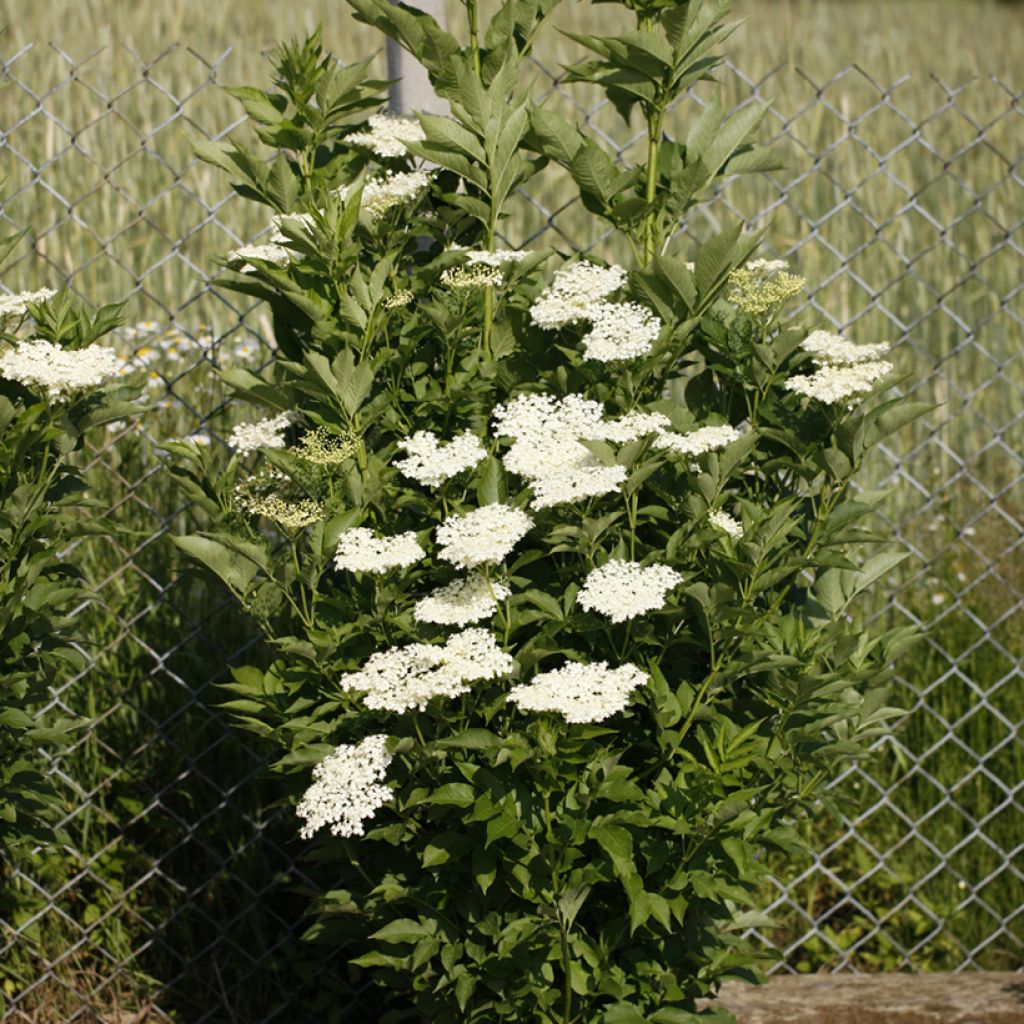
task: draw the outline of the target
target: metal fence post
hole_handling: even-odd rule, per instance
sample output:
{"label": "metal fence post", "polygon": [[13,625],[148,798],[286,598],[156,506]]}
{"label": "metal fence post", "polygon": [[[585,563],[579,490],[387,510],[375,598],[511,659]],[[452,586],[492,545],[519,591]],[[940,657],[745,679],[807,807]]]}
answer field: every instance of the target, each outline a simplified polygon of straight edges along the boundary
{"label": "metal fence post", "polygon": [[[394,81],[390,88],[390,110],[395,114],[407,114],[418,112],[446,115],[449,111],[448,102],[437,95],[430,82],[425,68],[411,55],[389,37],[386,48],[388,77]],[[447,27],[443,0],[407,0],[406,5],[417,8],[432,16],[442,28]]]}

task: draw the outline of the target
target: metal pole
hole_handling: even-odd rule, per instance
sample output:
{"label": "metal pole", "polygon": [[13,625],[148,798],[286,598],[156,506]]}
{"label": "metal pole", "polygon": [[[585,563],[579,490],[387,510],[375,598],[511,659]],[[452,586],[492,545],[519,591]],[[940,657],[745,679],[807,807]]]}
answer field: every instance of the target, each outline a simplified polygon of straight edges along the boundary
{"label": "metal pole", "polygon": [[[421,112],[445,115],[449,113],[448,102],[436,94],[422,65],[399,45],[389,38],[386,49],[388,77],[395,80],[390,89],[390,110],[396,114],[407,114]],[[415,7],[432,16],[443,29],[446,25],[444,0],[404,0],[406,6]]]}

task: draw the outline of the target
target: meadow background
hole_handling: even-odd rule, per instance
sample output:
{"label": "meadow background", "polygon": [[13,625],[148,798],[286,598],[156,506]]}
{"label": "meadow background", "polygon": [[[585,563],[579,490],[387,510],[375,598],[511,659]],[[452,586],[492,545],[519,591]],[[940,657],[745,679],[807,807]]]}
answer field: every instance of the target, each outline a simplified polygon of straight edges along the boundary
{"label": "meadow background", "polygon": [[[117,531],[79,552],[99,600],[85,609],[91,668],[62,682],[53,704],[92,723],[52,766],[68,797],[61,842],[22,867],[0,898],[0,978],[14,1021],[186,1021],[342,1020],[362,979],[299,941],[301,911],[332,866],[300,862],[292,812],[268,802],[262,750],[226,728],[216,688],[232,662],[261,656],[244,621],[213,587],[176,562],[166,535],[196,524],[162,465],[159,441],[193,434],[213,444],[247,411],[227,405],[212,370],[231,363],[257,366],[270,357],[271,324],[260,308],[210,288],[218,255],[267,229],[262,212],[233,197],[225,176],[191,157],[189,138],[247,132],[236,104],[216,86],[265,82],[265,51],[282,39],[323,26],[325,45],[346,61],[373,54],[383,75],[382,40],[352,20],[343,1],[226,4],[181,0],[35,3],[0,0],[0,163],[2,220],[29,232],[0,281],[9,290],[69,284],[92,303],[127,299],[126,371],[146,381],[150,407],[141,420],[95,437],[88,459],[96,491]],[[758,96],[773,103],[766,134],[780,136],[787,170],[732,186],[685,225],[688,236],[704,237],[731,211],[769,227],[769,246],[810,281],[801,321],[820,327],[829,318],[858,341],[889,340],[917,395],[938,403],[935,412],[881,453],[864,481],[894,488],[885,516],[912,555],[874,614],[922,623],[929,637],[901,666],[896,700],[913,711],[870,767],[851,770],[839,784],[847,814],[807,825],[822,855],[814,864],[776,866],[778,882],[764,893],[773,918],[758,928],[793,970],[1018,969],[1024,964],[1024,811],[1022,805],[1024,696],[1019,666],[1024,647],[1024,288],[1024,171],[1022,167],[1024,4],[960,0],[736,0],[735,11],[749,22],[730,40],[723,90],[733,103]],[[503,230],[509,243],[618,256],[583,210],[565,205],[553,174],[534,183]],[[584,88],[557,85],[558,65],[577,56],[574,44],[549,32],[537,50],[533,92],[567,116],[585,119],[629,160],[637,133]],[[625,21],[609,8],[564,0],[556,26],[609,33]],[[677,109],[673,128],[687,124],[707,91]]]}

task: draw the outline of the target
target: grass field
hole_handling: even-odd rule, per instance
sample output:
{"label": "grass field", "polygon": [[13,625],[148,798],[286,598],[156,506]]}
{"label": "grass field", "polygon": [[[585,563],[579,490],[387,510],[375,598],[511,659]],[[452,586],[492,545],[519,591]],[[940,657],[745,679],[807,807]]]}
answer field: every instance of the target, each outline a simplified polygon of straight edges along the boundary
{"label": "grass field", "polygon": [[[757,94],[773,101],[770,131],[784,131],[789,168],[771,178],[729,186],[724,199],[747,218],[771,211],[771,249],[790,258],[815,291],[806,322],[830,315],[858,340],[898,340],[897,360],[940,409],[873,464],[871,473],[896,487],[888,513],[914,554],[891,614],[931,626],[929,638],[901,667],[900,702],[919,707],[878,762],[847,785],[856,835],[826,822],[813,825],[828,868],[799,881],[794,892],[805,916],[825,921],[820,936],[804,941],[804,916],[783,908],[772,936],[801,970],[852,963],[864,970],[905,967],[901,947],[921,969],[954,969],[974,950],[979,965],[1010,970],[1024,963],[1024,881],[1004,864],[1020,854],[1024,822],[1019,806],[1024,753],[1012,730],[1023,722],[1024,577],[1018,565],[1024,495],[1016,453],[1024,452],[1021,259],[1020,113],[1009,93],[1023,88],[1024,10],[1021,5],[951,0],[736,0],[736,12],[750,19],[729,45],[729,58],[749,81],[727,75],[724,92],[736,102]],[[222,133],[237,121],[236,105],[214,85],[263,82],[266,48],[323,22],[326,41],[344,60],[379,51],[379,41],[349,19],[344,2],[220,4],[175,0],[118,4],[115,30],[108,3],[0,1],[0,51],[14,80],[1,99],[0,176],[7,177],[3,214],[34,236],[2,279],[11,290],[70,281],[97,303],[130,296],[129,319],[176,325],[182,336],[161,346],[149,332],[125,340],[126,350],[146,346],[144,371],[154,380],[150,435],[112,433],[97,441],[94,478],[126,533],[89,551],[86,567],[102,601],[91,613],[99,654],[95,669],[67,690],[76,710],[102,720],[62,766],[89,798],[71,825],[75,855],[41,859],[37,877],[56,889],[76,870],[84,880],[61,896],[59,914],[44,914],[5,977],[9,991],[20,991],[60,949],[76,949],[60,963],[70,983],[97,987],[96,1008],[142,1008],[170,983],[160,1004],[196,1021],[199,1006],[221,999],[235,1021],[251,1024],[300,977],[298,1000],[312,1015],[324,993],[316,958],[287,940],[265,962],[253,959],[305,905],[304,881],[289,867],[289,824],[263,822],[257,757],[232,736],[216,713],[189,703],[193,692],[214,701],[209,670],[246,642],[245,626],[228,610],[198,634],[211,600],[168,565],[162,524],[185,522],[152,449],[154,440],[190,433],[222,401],[210,366],[265,357],[266,316],[206,289],[216,256],[264,227],[262,216],[231,196],[222,174],[192,161],[187,135]],[[538,181],[505,228],[511,242],[603,251],[598,230],[552,176]],[[35,994],[40,1020],[59,1019],[76,1005],[63,988],[51,986]],[[590,119],[629,155],[632,132],[605,107]],[[568,116],[583,117],[595,97],[568,87],[548,99]],[[576,55],[571,43],[548,40],[536,57],[550,71]],[[687,226],[699,238],[720,223],[721,207],[708,207]],[[555,23],[579,29],[584,5],[567,0]],[[234,942],[208,946],[224,921],[232,921]],[[614,31],[621,22],[599,5],[600,31]],[[108,962],[131,965],[117,989]],[[552,78],[538,66],[534,89],[546,93]],[[195,957],[213,958],[214,974],[194,971]],[[208,424],[221,431],[234,414],[228,410]],[[880,788],[893,786],[891,802],[876,806]],[[213,349],[201,341],[206,334],[229,338]],[[84,921],[89,940],[75,948]]]}

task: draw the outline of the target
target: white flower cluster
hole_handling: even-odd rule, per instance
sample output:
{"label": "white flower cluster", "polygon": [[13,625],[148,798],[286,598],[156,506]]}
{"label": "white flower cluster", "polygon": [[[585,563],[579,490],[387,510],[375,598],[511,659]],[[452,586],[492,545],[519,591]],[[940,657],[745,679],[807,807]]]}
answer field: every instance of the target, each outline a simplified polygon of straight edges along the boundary
{"label": "white flower cluster", "polygon": [[394,568],[402,568],[418,563],[426,554],[417,541],[415,532],[411,531],[392,536],[378,537],[365,527],[355,527],[344,531],[339,538],[334,564],[338,570],[383,574]]}
{"label": "white flower cluster", "polygon": [[659,414],[631,413],[616,421],[605,421],[601,404],[576,394],[559,399],[547,395],[524,394],[495,409],[493,417],[497,434],[513,438],[513,442],[502,461],[507,470],[528,480],[534,492],[533,507],[538,509],[608,493],[614,490],[625,480],[627,473],[625,466],[606,465],[581,442],[585,440],[607,440],[624,443],[668,426],[668,420]]}
{"label": "white flower cluster", "polygon": [[399,117],[383,114],[376,114],[369,117],[369,131],[353,133],[347,136],[346,141],[351,143],[369,148],[378,156],[384,158],[392,158],[404,156],[408,152],[407,143],[425,141],[425,134],[417,119],[409,117]]}
{"label": "white flower cluster", "polygon": [[247,245],[231,251],[227,255],[226,259],[230,262],[245,261],[239,269],[241,273],[253,273],[257,268],[249,261],[254,259],[271,263],[281,267],[287,266],[291,258],[291,251],[281,244],[273,243],[269,244]]}
{"label": "white flower cluster", "polygon": [[672,432],[662,432],[655,437],[653,446],[693,457],[720,449],[740,438],[740,432],[732,426],[723,425],[721,426],[708,426],[683,434]]}
{"label": "white flower cluster", "polygon": [[398,447],[407,452],[407,457],[395,464],[402,474],[428,486],[436,487],[463,471],[475,465],[485,458],[487,453],[479,438],[467,430],[446,444],[441,443],[432,431],[418,431],[408,438],[398,442]]}
{"label": "white flower cluster", "polygon": [[494,268],[510,263],[518,263],[530,255],[530,250],[515,250],[502,249],[498,250],[466,250],[466,258],[469,265],[481,265]]}
{"label": "white flower cluster", "polygon": [[118,375],[121,365],[121,359],[112,349],[96,346],[75,350],[65,349],[46,340],[36,338],[21,341],[0,355],[0,377],[20,382],[28,387],[42,388],[51,399],[61,399],[68,392],[98,386],[111,377]]}
{"label": "white flower cluster", "polygon": [[615,303],[600,302],[593,305],[587,314],[592,328],[582,339],[584,354],[587,358],[603,362],[636,358],[649,352],[662,327],[662,321],[643,306],[633,302]]}
{"label": "white flower cluster", "polygon": [[491,618],[495,613],[499,602],[509,596],[511,590],[500,582],[492,582],[482,575],[476,574],[463,579],[457,579],[433,592],[416,603],[413,614],[417,621],[443,625],[456,625],[461,626]]}
{"label": "white flower cluster", "polygon": [[384,302],[384,308],[390,310],[403,307],[411,303],[414,298],[414,293],[408,289],[399,289]]}
{"label": "white flower cluster", "polygon": [[801,344],[801,348],[811,354],[818,366],[842,366],[877,361],[889,351],[889,344],[882,343],[858,345],[847,340],[840,335],[823,330],[815,330]]}
{"label": "white flower cluster", "polygon": [[28,304],[47,301],[57,293],[52,289],[44,288],[36,291],[24,292],[0,297],[0,320],[6,317],[20,317],[26,314]]}
{"label": "white flower cluster", "polygon": [[550,286],[540,294],[531,307],[531,320],[542,329],[556,329],[588,318],[593,306],[621,287],[626,279],[626,271],[618,266],[602,267],[586,261],[581,261],[557,270]]}
{"label": "white flower cluster", "polygon": [[504,272],[499,268],[484,265],[464,266],[448,268],[441,273],[441,281],[443,285],[454,290],[463,290],[472,288],[493,287],[501,285],[504,280]]}
{"label": "white flower cluster", "polygon": [[605,662],[587,664],[570,662],[558,669],[538,674],[529,683],[517,685],[510,690],[508,699],[518,705],[521,710],[539,712],[548,711],[560,713],[569,723],[588,723],[601,721],[623,710],[627,706],[631,693],[648,681],[648,675],[629,663],[613,670]]}
{"label": "white flower cluster", "polygon": [[368,180],[364,185],[362,196],[362,207],[373,217],[378,216],[389,208],[415,199],[430,183],[430,175],[422,170],[409,172],[389,173],[384,176]]}
{"label": "white flower cluster", "polygon": [[328,825],[332,834],[346,837],[364,834],[364,822],[372,817],[391,797],[391,791],[383,782],[393,756],[387,752],[387,737],[383,735],[370,735],[357,744],[342,744],[313,768],[313,784],[307,789],[296,808],[297,815],[305,821],[299,832],[302,838],[311,838],[321,827]]}
{"label": "white flower cluster", "polygon": [[636,562],[614,559],[589,573],[576,601],[584,610],[598,612],[618,623],[664,607],[667,593],[682,582],[683,577],[673,569],[661,564],[653,564],[645,567]]}
{"label": "white flower cluster", "polygon": [[281,449],[285,447],[284,433],[290,421],[290,413],[284,412],[272,417],[268,417],[254,423],[240,424],[235,427],[228,439],[228,445],[244,456],[259,448]]}
{"label": "white flower cluster", "polygon": [[365,707],[401,714],[413,708],[424,710],[428,702],[435,697],[457,697],[469,690],[468,683],[500,677],[511,673],[515,664],[511,656],[502,651],[490,633],[480,628],[470,628],[451,636],[443,646],[417,643],[374,653],[359,671],[343,675],[341,679],[342,690],[363,692]]}
{"label": "white flower cluster", "polygon": [[728,535],[731,539],[738,539],[742,537],[744,532],[742,524],[736,519],[728,513],[722,510],[713,510],[708,513],[708,519],[712,526]]}
{"label": "white flower cluster", "polygon": [[784,389],[830,404],[843,402],[865,394],[893,370],[893,365],[886,361],[872,361],[843,366],[822,366],[810,375],[797,375],[784,382]]}
{"label": "white flower cluster", "polygon": [[486,563],[502,561],[533,525],[531,517],[521,510],[499,503],[492,503],[464,514],[448,517],[436,530],[436,541],[440,544],[439,557],[459,567],[470,568]]}

